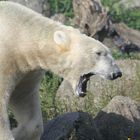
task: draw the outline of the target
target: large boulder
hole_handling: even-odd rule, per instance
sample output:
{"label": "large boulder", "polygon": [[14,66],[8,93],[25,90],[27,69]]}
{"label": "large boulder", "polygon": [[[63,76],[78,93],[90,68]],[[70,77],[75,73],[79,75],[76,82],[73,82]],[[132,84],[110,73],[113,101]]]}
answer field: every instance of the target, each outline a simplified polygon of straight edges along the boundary
{"label": "large boulder", "polygon": [[117,4],[117,5],[122,6],[128,9],[133,8],[140,8],[140,1],[138,0],[120,0]]}
{"label": "large boulder", "polygon": [[110,102],[96,117],[94,120],[95,123],[96,121],[96,125],[98,129],[102,135],[104,139],[105,140],[128,140],[128,138],[131,138],[133,140],[140,140],[140,104],[139,104],[132,100],[128,97],[119,96],[115,96]]}
{"label": "large boulder", "polygon": [[108,18],[107,12],[102,5],[100,0],[73,0],[73,9],[75,17],[75,22],[73,23],[79,27],[81,31],[91,36],[94,36],[98,31],[102,30],[102,28],[106,25]]}
{"label": "large boulder", "polygon": [[45,130],[41,140],[128,140],[128,138],[132,139],[133,140],[140,140],[140,104],[139,104],[128,97],[120,96],[115,96],[109,103],[106,107],[101,110],[95,118],[92,118],[88,113],[80,112],[67,113],[63,115],[57,117],[45,124],[44,129]]}
{"label": "large boulder", "polygon": [[67,139],[74,140],[103,140],[101,136],[96,128],[97,128],[94,123],[92,118],[88,113],[80,112],[75,112],[71,113],[67,113],[63,115],[57,117],[47,123],[44,127],[44,133],[41,139],[42,140],[69,140]]}

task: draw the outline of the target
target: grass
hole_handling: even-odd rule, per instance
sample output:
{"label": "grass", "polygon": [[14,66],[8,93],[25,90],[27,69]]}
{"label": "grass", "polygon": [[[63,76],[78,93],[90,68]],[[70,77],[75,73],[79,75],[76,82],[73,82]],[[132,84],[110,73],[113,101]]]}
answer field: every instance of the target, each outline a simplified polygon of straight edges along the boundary
{"label": "grass", "polygon": [[62,80],[61,78],[57,76],[50,72],[47,72],[45,75],[45,76],[41,84],[40,92],[41,94],[40,93],[41,103],[41,107],[43,115],[44,120],[46,120],[46,118],[49,119],[51,119],[56,116],[56,112],[55,107],[56,109],[55,100],[56,92]]}
{"label": "grass", "polygon": [[116,49],[113,49],[112,52],[113,57],[118,60],[123,59],[137,60],[140,60],[140,53],[136,53],[132,52],[128,55],[127,53],[123,53],[120,51]]}
{"label": "grass", "polygon": [[74,16],[72,5],[72,0],[48,0],[48,1],[50,5],[50,10],[51,14],[60,13],[64,13],[65,15],[65,16],[73,18],[71,17],[75,17]]}

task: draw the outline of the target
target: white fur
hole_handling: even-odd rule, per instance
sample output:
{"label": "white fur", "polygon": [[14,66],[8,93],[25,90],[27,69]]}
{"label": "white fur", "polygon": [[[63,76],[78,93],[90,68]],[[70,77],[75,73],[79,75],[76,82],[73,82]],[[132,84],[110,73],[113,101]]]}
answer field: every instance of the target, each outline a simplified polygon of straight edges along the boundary
{"label": "white fur", "polygon": [[[110,76],[113,71],[117,71],[116,66],[114,61],[111,57],[108,48],[98,41],[96,40],[81,34],[78,30],[71,27],[65,26],[59,23],[44,17],[41,15],[34,12],[33,11],[18,4],[15,4],[11,2],[6,2],[2,1],[4,2],[0,2],[0,140],[39,140],[41,135],[43,131],[43,125],[38,92],[39,88],[40,82],[44,74],[44,70],[49,70],[58,75],[64,78],[69,81],[75,91],[78,82],[81,75],[87,72],[93,72],[99,74],[100,76],[105,75],[106,78],[109,74]],[[8,103],[12,108],[17,121],[18,121],[18,127],[11,131],[9,127],[9,122],[7,112]],[[100,52],[104,55],[100,56],[97,56],[97,52]]]}

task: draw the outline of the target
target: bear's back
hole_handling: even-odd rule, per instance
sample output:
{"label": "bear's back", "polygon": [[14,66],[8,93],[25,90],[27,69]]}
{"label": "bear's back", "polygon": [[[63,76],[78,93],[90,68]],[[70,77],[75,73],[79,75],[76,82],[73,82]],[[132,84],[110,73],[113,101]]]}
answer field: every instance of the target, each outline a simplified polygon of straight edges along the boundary
{"label": "bear's back", "polygon": [[26,27],[29,29],[32,28],[38,28],[36,29],[43,27],[41,28],[45,28],[44,29],[49,27],[49,29],[53,30],[55,28],[59,29],[60,27],[64,28],[64,27],[61,23],[54,21],[53,20],[46,17],[45,17],[39,13],[36,12],[26,7],[21,5],[21,4],[16,3],[7,1],[0,1],[0,25],[2,24],[6,25],[14,24],[11,26],[15,27],[22,26],[23,28]]}
{"label": "bear's back", "polygon": [[34,17],[41,17],[41,15],[28,8],[25,8],[27,7],[21,5],[17,3],[5,1],[1,1],[0,4],[0,19],[3,18],[5,18],[16,21],[19,20],[18,22],[26,22],[28,18],[29,19],[30,19]]}

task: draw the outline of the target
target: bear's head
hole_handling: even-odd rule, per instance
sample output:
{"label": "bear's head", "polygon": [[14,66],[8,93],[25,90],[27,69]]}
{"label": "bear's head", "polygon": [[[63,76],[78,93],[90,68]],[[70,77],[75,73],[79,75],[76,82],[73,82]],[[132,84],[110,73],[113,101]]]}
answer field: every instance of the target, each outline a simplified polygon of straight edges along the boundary
{"label": "bear's head", "polygon": [[65,79],[69,81],[72,86],[74,91],[78,96],[83,97],[86,95],[87,82],[90,78],[93,75],[97,75],[103,78],[110,79],[108,80],[113,80],[117,78],[122,76],[122,73],[119,68],[116,64],[113,58],[109,49],[104,45],[100,42],[83,34],[81,34],[78,30],[71,28],[69,30],[63,31],[64,30],[59,31],[55,31],[53,38],[54,38],[54,42],[56,43],[56,47],[60,53],[59,57],[61,61],[59,62],[61,69],[60,75]]}

